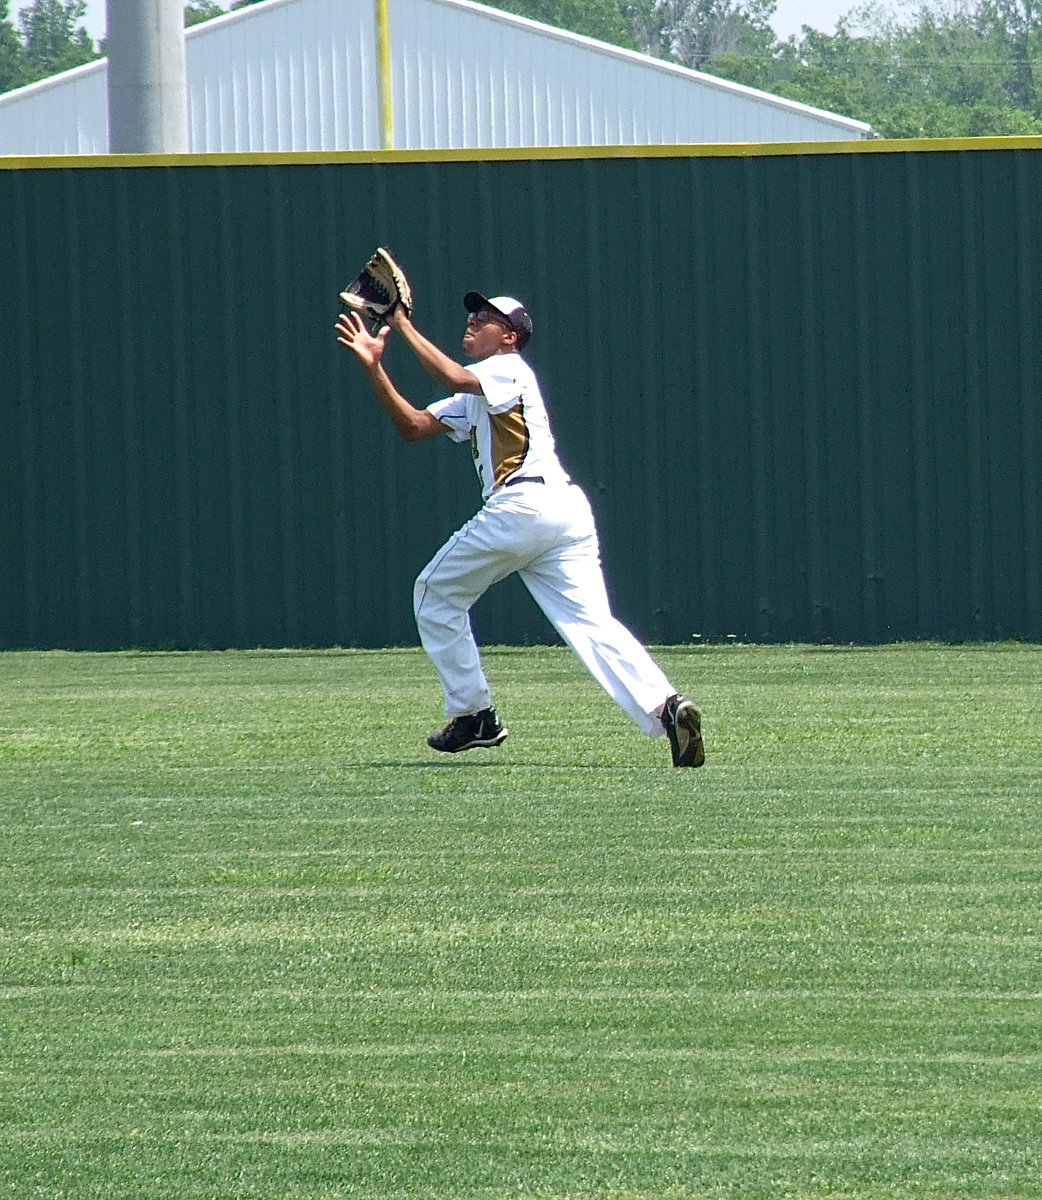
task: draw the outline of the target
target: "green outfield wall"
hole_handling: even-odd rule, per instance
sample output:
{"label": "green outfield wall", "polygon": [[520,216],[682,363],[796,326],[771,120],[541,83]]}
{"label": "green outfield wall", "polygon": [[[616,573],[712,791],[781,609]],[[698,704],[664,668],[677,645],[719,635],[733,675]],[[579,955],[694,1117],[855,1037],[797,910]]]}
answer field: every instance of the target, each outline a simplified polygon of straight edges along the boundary
{"label": "green outfield wall", "polygon": [[[469,453],[445,439],[412,447],[398,442],[333,331],[339,290],[377,242],[393,246],[410,271],[418,298],[416,322],[439,343],[458,346],[467,288],[524,296],[537,323],[529,355],[545,384],[564,461],[595,502],[616,612],[644,639],[659,642],[1042,638],[1042,255],[1042,139],[994,141],[476,153],[0,160],[0,325],[4,338],[0,607],[0,646],[72,648],[412,644],[411,580],[440,542],[479,502]],[[485,642],[548,641],[554,636],[516,580],[481,600],[474,621]],[[440,395],[396,345],[387,364],[405,393],[425,403]]]}

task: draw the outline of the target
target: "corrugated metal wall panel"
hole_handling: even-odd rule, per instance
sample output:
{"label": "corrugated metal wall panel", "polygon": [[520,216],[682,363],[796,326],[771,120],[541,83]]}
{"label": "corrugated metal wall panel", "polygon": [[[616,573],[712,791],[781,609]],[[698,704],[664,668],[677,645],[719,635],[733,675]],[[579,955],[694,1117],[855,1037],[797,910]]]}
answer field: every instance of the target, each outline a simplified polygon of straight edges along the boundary
{"label": "corrugated metal wall panel", "polygon": [[108,148],[106,59],[0,96],[0,155],[90,155],[106,153]]}
{"label": "corrugated metal wall panel", "polygon": [[[8,500],[0,513],[0,645],[104,646],[412,643],[411,580],[448,531],[478,503],[469,456],[447,443],[399,444],[332,330],[338,289],[375,242],[387,241],[404,257],[417,288],[419,325],[449,349],[459,345],[462,291],[474,286],[526,296],[538,322],[530,353],[551,401],[563,457],[598,509],[609,581],[619,614],[644,638],[673,642],[732,635],[753,640],[1042,637],[1040,571],[1042,270],[1034,243],[1042,215],[1042,147],[1016,149],[498,161],[289,163],[0,170],[1,324],[8,332],[1,459]],[[480,602],[475,622],[487,641],[542,640],[549,629],[521,588],[511,583]],[[389,368],[407,394],[426,402],[438,394],[400,347],[391,349]]]}
{"label": "corrugated metal wall panel", "polygon": [[[390,5],[395,144],[398,148],[435,149],[570,145],[843,140],[869,136],[867,125],[459,0],[396,0]],[[377,150],[382,146],[374,18],[371,0],[271,0],[192,27],[185,35],[190,145],[193,153]],[[6,155],[104,153],[107,149],[107,64],[104,60],[0,98],[0,152]]]}
{"label": "corrugated metal wall panel", "polygon": [[378,148],[380,144],[377,81],[373,65],[375,34],[371,5],[311,1],[272,5],[263,15],[246,9],[233,15],[230,21],[195,28],[187,42],[190,107],[191,144],[196,152],[262,151],[301,151],[341,148]]}
{"label": "corrugated metal wall panel", "polygon": [[792,141],[865,137],[868,127],[708,76],[544,27],[478,5],[446,0],[396,0],[392,13],[396,146],[413,149],[553,145],[589,145]]}

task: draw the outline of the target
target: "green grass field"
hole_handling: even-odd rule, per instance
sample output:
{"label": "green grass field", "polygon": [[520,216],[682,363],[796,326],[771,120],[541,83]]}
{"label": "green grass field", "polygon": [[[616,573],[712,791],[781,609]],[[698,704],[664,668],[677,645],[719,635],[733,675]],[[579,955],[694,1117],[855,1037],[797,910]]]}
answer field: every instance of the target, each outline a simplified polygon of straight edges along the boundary
{"label": "green grass field", "polygon": [[442,719],[433,673],[419,651],[0,655],[0,1197],[118,1200],[387,1200],[891,1197],[1042,1197],[1042,648],[1008,646],[700,647],[656,651],[674,681],[703,704],[709,761],[702,771],[673,771],[665,742],[644,740],[562,649],[489,651],[486,661],[511,738],[501,749],[439,759],[423,740]]}

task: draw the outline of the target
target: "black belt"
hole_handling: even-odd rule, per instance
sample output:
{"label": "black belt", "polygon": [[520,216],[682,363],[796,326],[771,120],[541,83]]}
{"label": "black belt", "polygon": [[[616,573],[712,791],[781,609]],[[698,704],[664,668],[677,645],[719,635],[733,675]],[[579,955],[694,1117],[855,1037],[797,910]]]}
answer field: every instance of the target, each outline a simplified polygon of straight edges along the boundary
{"label": "black belt", "polygon": [[541,476],[515,476],[506,481],[502,486],[512,486],[516,484],[529,483],[545,484],[545,479]]}

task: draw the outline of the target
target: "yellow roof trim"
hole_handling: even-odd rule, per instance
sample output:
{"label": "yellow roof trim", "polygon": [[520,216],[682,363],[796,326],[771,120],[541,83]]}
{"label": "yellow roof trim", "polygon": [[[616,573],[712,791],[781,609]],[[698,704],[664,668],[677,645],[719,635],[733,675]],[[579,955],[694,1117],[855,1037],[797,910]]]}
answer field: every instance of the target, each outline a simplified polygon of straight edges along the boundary
{"label": "yellow roof trim", "polygon": [[1042,150],[1042,136],[1020,137],[866,140],[780,143],[739,143],[660,145],[564,146],[505,149],[449,149],[196,154],[25,156],[0,156],[0,170],[234,166],[263,166],[299,164],[336,164],[615,159],[803,156],[808,155],[1013,150]]}

